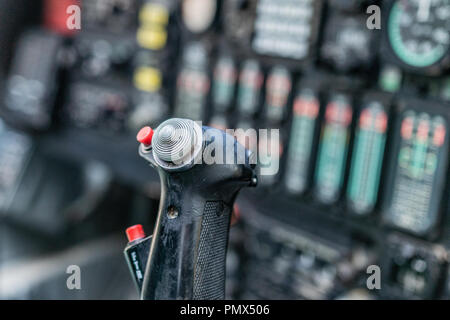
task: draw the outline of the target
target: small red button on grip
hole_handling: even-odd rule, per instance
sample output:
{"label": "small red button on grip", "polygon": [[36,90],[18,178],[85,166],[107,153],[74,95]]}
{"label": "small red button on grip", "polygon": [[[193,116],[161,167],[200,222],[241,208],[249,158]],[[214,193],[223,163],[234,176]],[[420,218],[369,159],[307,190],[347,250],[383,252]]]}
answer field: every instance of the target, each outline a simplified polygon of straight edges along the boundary
{"label": "small red button on grip", "polygon": [[151,145],[152,139],[154,132],[152,128],[148,126],[145,126],[138,132],[137,137],[137,141],[145,145]]}
{"label": "small red button on grip", "polygon": [[126,234],[129,242],[145,238],[145,234],[142,225],[138,224],[136,225],[134,225],[126,229]]}

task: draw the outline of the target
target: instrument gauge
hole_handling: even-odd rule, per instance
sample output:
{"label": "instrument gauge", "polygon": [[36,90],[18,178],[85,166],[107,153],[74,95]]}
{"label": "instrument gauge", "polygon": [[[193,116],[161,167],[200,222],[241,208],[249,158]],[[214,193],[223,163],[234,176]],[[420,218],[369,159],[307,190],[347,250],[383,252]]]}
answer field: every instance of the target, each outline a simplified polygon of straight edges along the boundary
{"label": "instrument gauge", "polygon": [[398,0],[393,2],[388,15],[387,25],[388,41],[396,57],[406,66],[417,70],[430,71],[429,73],[441,73],[444,69],[450,65],[450,0]]}

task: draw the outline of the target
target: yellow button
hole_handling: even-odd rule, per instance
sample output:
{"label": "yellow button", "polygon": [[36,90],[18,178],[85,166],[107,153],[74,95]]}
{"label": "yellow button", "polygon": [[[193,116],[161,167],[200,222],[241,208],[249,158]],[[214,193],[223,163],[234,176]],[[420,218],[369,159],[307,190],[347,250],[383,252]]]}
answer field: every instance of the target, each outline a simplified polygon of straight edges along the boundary
{"label": "yellow button", "polygon": [[153,26],[142,27],[138,29],[137,36],[137,41],[140,46],[144,48],[154,50],[158,50],[164,47],[166,43],[167,39],[167,35],[166,30],[157,25],[151,25]]}
{"label": "yellow button", "polygon": [[142,24],[156,24],[165,25],[168,23],[169,15],[167,8],[159,4],[152,3],[148,3],[144,5],[140,11],[139,17]]}
{"label": "yellow button", "polygon": [[161,73],[158,69],[150,67],[140,67],[135,70],[134,75],[134,81],[135,87],[143,91],[153,92],[158,91],[161,87],[162,78]]}

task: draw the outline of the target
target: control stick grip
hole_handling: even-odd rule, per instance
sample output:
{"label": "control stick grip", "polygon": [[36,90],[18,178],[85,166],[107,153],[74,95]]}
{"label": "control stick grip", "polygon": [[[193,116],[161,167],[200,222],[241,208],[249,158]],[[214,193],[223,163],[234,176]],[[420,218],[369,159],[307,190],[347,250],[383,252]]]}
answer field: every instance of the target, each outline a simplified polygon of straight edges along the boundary
{"label": "control stick grip", "polygon": [[[150,163],[159,173],[161,184],[160,206],[145,270],[141,299],[225,299],[225,265],[231,214],[235,198],[242,187],[255,186],[257,182],[254,166],[250,164],[250,152],[237,142],[234,137],[219,130],[200,126],[191,120],[183,119],[169,119],[160,125],[153,135],[151,130],[144,129],[137,139],[141,142],[140,155]],[[212,149],[217,161],[210,163],[207,156]]]}

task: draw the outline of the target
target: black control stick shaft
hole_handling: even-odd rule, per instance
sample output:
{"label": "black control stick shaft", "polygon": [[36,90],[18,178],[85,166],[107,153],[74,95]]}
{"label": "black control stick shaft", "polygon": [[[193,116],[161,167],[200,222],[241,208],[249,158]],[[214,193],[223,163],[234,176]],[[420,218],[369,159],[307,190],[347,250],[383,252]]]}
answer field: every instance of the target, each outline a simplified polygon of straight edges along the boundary
{"label": "black control stick shaft", "polygon": [[225,263],[231,212],[238,192],[243,186],[255,186],[257,181],[254,167],[250,160],[250,152],[237,142],[234,137],[220,130],[202,126],[191,120],[174,118],[164,122],[154,132],[146,126],[138,135],[138,139],[141,143],[138,153],[159,171],[162,192],[157,220],[151,242],[143,280],[141,298],[146,299],[223,299],[225,290]]}

